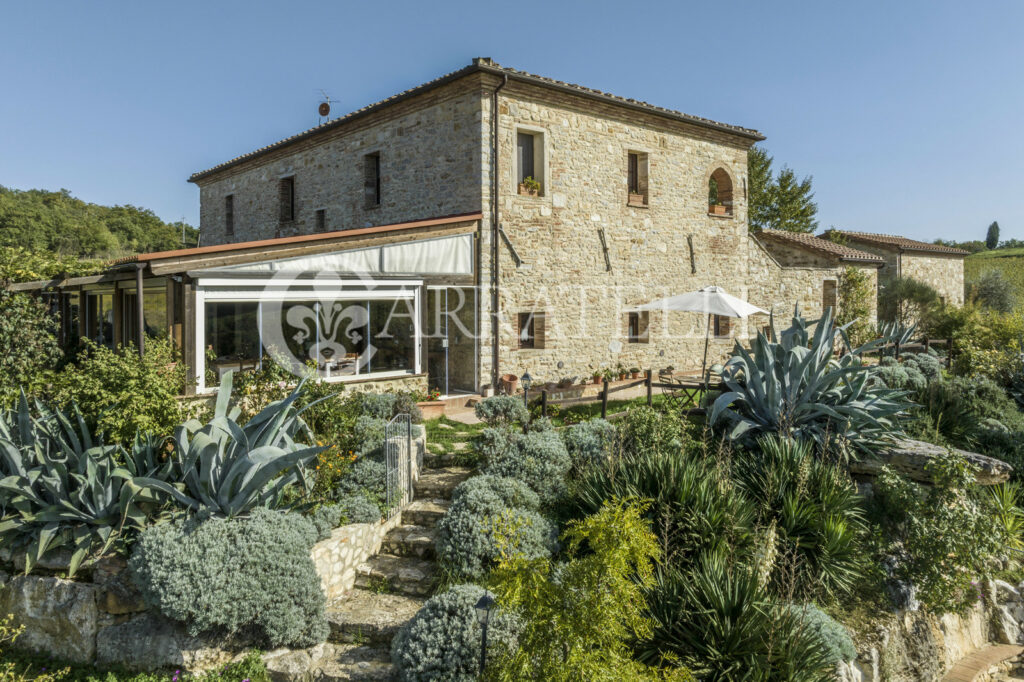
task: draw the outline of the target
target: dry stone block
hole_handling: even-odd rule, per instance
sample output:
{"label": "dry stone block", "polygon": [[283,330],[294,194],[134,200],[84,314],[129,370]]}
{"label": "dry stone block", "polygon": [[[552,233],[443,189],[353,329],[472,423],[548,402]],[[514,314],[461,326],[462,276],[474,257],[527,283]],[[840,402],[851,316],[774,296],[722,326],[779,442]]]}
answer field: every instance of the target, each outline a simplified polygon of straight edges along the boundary
{"label": "dry stone block", "polygon": [[98,633],[95,649],[97,665],[120,665],[133,669],[182,668],[190,672],[201,671],[227,663],[241,646],[233,646],[233,642],[225,642],[223,637],[193,637],[186,632],[183,626],[154,613],[146,613],[135,617],[125,623],[104,628]]}
{"label": "dry stone block", "polygon": [[[876,457],[863,459],[850,464],[850,473],[874,476],[886,465],[913,480],[921,482],[930,482],[931,478],[926,469],[928,464],[939,459],[947,457],[949,453],[946,448],[921,441],[906,439],[876,452]],[[1008,480],[1013,467],[1005,462],[983,455],[953,448],[953,452],[965,458],[975,469],[978,485],[994,485]]]}
{"label": "dry stone block", "polygon": [[90,663],[95,656],[98,627],[97,588],[93,585],[50,577],[22,576],[11,578],[0,592],[0,614],[13,614],[17,625],[25,625],[25,630],[16,643],[19,648],[46,653],[73,663]]}

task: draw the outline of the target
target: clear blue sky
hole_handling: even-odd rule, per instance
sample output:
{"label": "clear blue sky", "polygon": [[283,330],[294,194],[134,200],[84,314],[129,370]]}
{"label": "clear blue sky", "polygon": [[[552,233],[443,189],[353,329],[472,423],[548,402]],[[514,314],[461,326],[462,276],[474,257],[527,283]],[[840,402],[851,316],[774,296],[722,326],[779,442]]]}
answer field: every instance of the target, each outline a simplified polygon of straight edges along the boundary
{"label": "clear blue sky", "polygon": [[130,203],[151,208],[164,219],[198,223],[198,190],[186,182],[187,175],[317,124],[315,109],[322,87],[336,100],[335,113],[357,108],[467,64],[475,56],[491,56],[498,63],[765,132],[774,159],[814,178],[821,226],[898,233],[921,238],[981,238],[989,222],[998,218],[1004,237],[1024,238],[1024,6],[1021,1],[775,2],[507,2],[215,2],[49,2],[3,2],[0,17],[0,184],[20,188],[66,188],[85,200],[106,204]]}

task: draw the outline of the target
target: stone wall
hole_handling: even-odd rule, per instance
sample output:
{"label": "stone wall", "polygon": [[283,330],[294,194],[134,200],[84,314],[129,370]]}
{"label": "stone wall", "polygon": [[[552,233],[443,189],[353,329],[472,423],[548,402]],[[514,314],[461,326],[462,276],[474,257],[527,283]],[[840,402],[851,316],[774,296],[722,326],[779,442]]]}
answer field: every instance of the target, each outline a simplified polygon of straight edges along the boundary
{"label": "stone wall", "polygon": [[[817,318],[823,313],[823,290],[825,281],[836,281],[838,302],[838,282],[847,264],[821,254],[817,254],[783,244],[762,242],[752,235],[749,239],[749,301],[765,310],[774,311],[777,329],[787,327],[795,306],[799,304],[800,311],[807,318]],[[748,333],[753,335],[767,323],[767,318],[761,314],[748,318]],[[867,274],[873,283],[873,288],[877,288],[878,267],[853,265]],[[871,324],[876,322],[877,299],[872,299]]]}
{"label": "stone wall", "polygon": [[[517,267],[507,245],[499,244],[501,327],[498,331],[501,372],[522,375],[526,370],[543,381],[586,374],[616,364],[656,369],[670,364],[680,368],[700,367],[707,318],[693,313],[650,314],[648,343],[628,343],[625,307],[714,284],[741,298],[746,298],[746,157],[749,141],[528,86],[512,82],[499,94],[500,223],[525,263]],[[519,130],[543,136],[543,184],[540,196],[519,196],[516,184],[516,135]],[[727,171],[734,185],[732,215],[708,216],[708,178],[719,167]],[[628,205],[627,153],[646,153],[648,162],[647,207]],[[531,310],[545,313],[544,348],[519,349],[517,315]],[[737,325],[730,337],[711,341],[711,359],[725,357],[736,339],[746,339],[746,330]],[[482,377],[490,376],[490,353],[483,358]],[[489,281],[489,261],[484,261],[481,281]],[[491,100],[484,100],[484,119],[489,121]],[[603,230],[608,251],[606,260],[599,230]]]}
{"label": "stone wall", "polygon": [[[316,210],[324,209],[327,231],[382,225],[477,211],[480,206],[479,97],[474,79],[467,79],[402,102],[327,133],[197,181],[200,188],[200,222],[202,246],[314,233]],[[381,205],[367,208],[364,193],[364,155],[379,152],[381,167]],[[279,221],[278,180],[289,175],[295,178],[295,220],[284,224]],[[225,196],[233,194],[234,236],[225,234]]]}
{"label": "stone wall", "polygon": [[921,254],[914,252],[904,252],[902,256],[902,272],[904,277],[909,277],[928,284],[933,287],[946,302],[953,305],[961,306],[964,302],[964,258],[960,256],[948,256],[937,254]]}

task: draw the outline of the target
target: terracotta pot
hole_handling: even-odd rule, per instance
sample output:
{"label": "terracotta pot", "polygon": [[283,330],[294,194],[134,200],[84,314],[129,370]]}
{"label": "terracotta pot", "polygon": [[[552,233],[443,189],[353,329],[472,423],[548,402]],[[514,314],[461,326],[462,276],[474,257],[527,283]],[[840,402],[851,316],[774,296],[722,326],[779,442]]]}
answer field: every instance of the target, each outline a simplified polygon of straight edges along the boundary
{"label": "terracotta pot", "polygon": [[535,197],[539,195],[539,190],[527,187],[523,182],[518,185],[518,194],[527,196],[531,196]]}
{"label": "terracotta pot", "polygon": [[438,419],[445,414],[446,402],[442,401],[424,401],[422,402],[417,402],[417,406],[420,408],[424,420]]}
{"label": "terracotta pot", "polygon": [[514,394],[517,388],[519,378],[517,375],[509,374],[501,375],[500,382],[502,392],[509,395]]}
{"label": "terracotta pot", "polygon": [[636,379],[640,378],[640,373],[639,372],[635,372],[631,373],[631,379]]}
{"label": "terracotta pot", "polygon": [[727,207],[723,205],[709,205],[709,214],[716,215],[727,215]]}
{"label": "terracotta pot", "polygon": [[603,377],[599,376],[597,377],[593,377],[591,382],[595,385],[601,384],[602,382]]}

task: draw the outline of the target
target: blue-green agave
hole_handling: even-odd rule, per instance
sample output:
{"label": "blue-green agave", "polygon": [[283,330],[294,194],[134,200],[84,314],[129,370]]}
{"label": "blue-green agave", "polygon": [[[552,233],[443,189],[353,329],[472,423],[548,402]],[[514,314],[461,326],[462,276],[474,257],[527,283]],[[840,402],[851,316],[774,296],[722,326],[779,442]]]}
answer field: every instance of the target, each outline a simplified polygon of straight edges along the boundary
{"label": "blue-green agave", "polygon": [[750,444],[760,435],[774,432],[786,437],[815,441],[820,447],[831,446],[845,457],[870,451],[870,445],[889,439],[901,431],[897,416],[911,405],[903,391],[889,389],[874,378],[874,368],[862,362],[862,355],[891,340],[882,337],[856,348],[851,347],[844,327],[836,326],[831,312],[828,308],[820,320],[808,321],[795,311],[791,327],[777,334],[773,319],[770,325],[772,341],[760,332],[748,351],[738,343],[722,371],[726,391],[715,400],[710,417],[710,423],[728,422],[726,434],[730,439]]}
{"label": "blue-green agave", "polygon": [[306,467],[324,448],[296,443],[295,438],[299,433],[308,431],[295,404],[302,388],[302,384],[286,399],[272,403],[243,425],[237,422],[240,411],[237,407],[228,409],[233,377],[228,373],[222,379],[213,417],[206,425],[192,419],[177,428],[174,439],[173,465],[175,482],[142,476],[134,479],[135,484],[164,495],[193,512],[202,511],[229,518],[245,513],[258,506],[276,506],[285,490],[296,482],[308,487]]}

